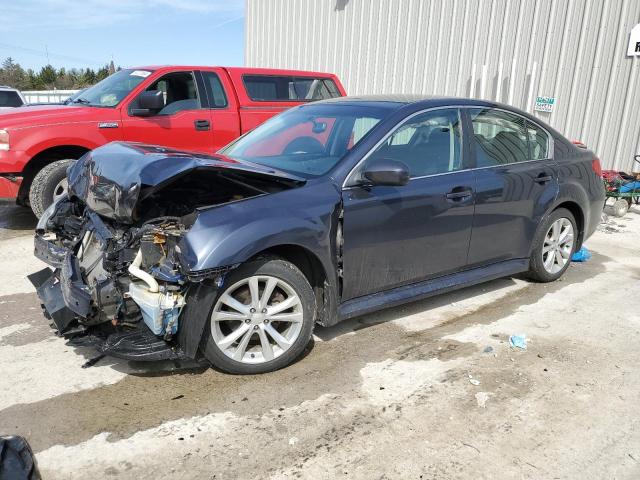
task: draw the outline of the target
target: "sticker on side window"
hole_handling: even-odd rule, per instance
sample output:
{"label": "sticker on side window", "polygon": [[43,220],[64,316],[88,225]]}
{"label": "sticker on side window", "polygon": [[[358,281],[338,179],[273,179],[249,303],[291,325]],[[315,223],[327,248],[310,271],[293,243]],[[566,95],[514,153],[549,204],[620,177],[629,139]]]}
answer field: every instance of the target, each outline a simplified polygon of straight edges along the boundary
{"label": "sticker on side window", "polygon": [[135,76],[145,78],[151,74],[151,72],[149,71],[140,70],[136,70],[132,72],[131,71],[130,76]]}

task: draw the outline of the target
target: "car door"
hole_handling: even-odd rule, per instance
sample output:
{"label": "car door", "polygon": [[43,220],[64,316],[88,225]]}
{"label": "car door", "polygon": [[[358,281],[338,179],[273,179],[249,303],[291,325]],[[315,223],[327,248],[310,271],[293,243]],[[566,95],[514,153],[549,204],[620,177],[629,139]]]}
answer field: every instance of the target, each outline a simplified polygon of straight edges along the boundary
{"label": "car door", "polygon": [[476,266],[511,259],[528,257],[531,243],[539,222],[558,194],[558,169],[553,159],[551,138],[545,130],[529,120],[510,112],[488,108],[468,109],[468,114],[471,150],[475,157],[476,167],[474,171],[475,179],[476,200],[473,230],[469,252],[469,266]]}
{"label": "car door", "polygon": [[[350,175],[343,190],[343,301],[365,295],[457,271],[466,266],[474,210],[473,173],[467,166],[459,111],[454,108],[422,112],[411,117],[393,131]],[[411,178],[407,185],[397,187],[385,186],[370,186],[361,183],[359,170],[364,172],[367,162],[377,158],[387,158],[401,161],[407,165]]]}
{"label": "car door", "polygon": [[213,68],[197,72],[196,77],[200,86],[199,90],[205,92],[206,100],[206,106],[209,110],[211,147],[214,152],[223,147],[241,135],[241,130],[239,108],[236,97],[233,92],[233,86],[229,78],[221,68]]}
{"label": "car door", "polygon": [[194,71],[172,71],[152,82],[146,91],[153,91],[158,90],[162,92],[165,104],[161,110],[149,116],[137,116],[132,113],[138,108],[137,103],[137,97],[130,102],[127,109],[123,110],[124,137],[128,141],[140,142],[197,152],[210,153],[214,151],[211,136],[211,119],[209,111],[203,103],[203,92],[199,91]]}

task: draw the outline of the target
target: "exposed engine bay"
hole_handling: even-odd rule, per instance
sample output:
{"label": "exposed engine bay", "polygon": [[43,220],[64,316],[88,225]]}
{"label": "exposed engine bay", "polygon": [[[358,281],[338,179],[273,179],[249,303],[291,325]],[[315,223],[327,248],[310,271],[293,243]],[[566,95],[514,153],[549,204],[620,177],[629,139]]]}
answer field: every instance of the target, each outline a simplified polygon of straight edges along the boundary
{"label": "exposed engine bay", "polygon": [[144,360],[180,358],[183,354],[176,340],[181,324],[181,314],[188,302],[191,289],[204,280],[222,283],[225,274],[236,265],[224,265],[205,271],[192,271],[184,260],[182,242],[201,210],[276,192],[296,185],[296,180],[282,179],[243,167],[223,164],[221,160],[178,153],[152,147],[123,144],[112,144],[101,148],[114,150],[118,156],[89,154],[78,161],[69,171],[69,193],[49,208],[41,218],[36,230],[35,255],[52,266],[28,276],[36,287],[46,316],[52,320],[58,333],[76,344],[94,346],[104,353],[129,359]]}

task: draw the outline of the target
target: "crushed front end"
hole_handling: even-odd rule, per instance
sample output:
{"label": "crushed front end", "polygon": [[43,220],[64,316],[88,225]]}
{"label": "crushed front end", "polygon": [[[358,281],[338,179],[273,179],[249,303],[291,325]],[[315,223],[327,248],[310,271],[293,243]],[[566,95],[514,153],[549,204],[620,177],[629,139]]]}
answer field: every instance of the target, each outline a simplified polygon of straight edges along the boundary
{"label": "crushed front end", "polygon": [[[102,353],[130,360],[151,360],[195,358],[205,319],[199,319],[197,329],[181,331],[181,323],[190,293],[202,282],[222,282],[225,274],[235,265],[224,265],[204,271],[192,271],[183,257],[193,254],[182,241],[197,218],[200,210],[231,203],[281,190],[293,184],[291,180],[277,178],[273,172],[262,172],[256,167],[218,158],[192,155],[156,147],[131,144],[110,144],[86,155],[72,166],[68,172],[69,193],[49,208],[40,219],[35,233],[35,256],[51,266],[28,276],[36,289],[46,316],[58,334],[70,340],[72,345],[94,346]],[[188,346],[181,345],[181,332]]]}
{"label": "crushed front end", "polygon": [[29,276],[41,300],[46,316],[52,320],[58,333],[80,345],[93,345],[103,353],[132,360],[182,359],[181,352],[174,340],[179,327],[180,314],[184,306],[189,283],[181,272],[176,256],[176,246],[187,227],[179,218],[170,217],[154,219],[135,227],[123,227],[107,223],[99,216],[82,205],[81,201],[65,199],[56,204],[54,210],[37,230],[35,240],[35,255],[55,268],[46,268]]}

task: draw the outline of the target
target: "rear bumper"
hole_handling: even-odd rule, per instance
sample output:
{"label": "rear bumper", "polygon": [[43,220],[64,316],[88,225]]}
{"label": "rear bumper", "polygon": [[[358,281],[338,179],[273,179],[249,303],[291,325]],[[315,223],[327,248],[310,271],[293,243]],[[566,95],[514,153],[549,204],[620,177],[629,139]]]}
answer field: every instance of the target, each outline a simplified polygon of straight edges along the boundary
{"label": "rear bumper", "polygon": [[5,199],[13,199],[17,198],[18,194],[22,181],[22,177],[11,175],[5,176],[0,176],[0,198]]}
{"label": "rear bumper", "polygon": [[588,218],[585,219],[585,229],[584,234],[583,243],[595,232],[602,219],[602,214],[606,198],[604,193],[604,189],[603,187],[602,196],[597,199],[590,202]]}

